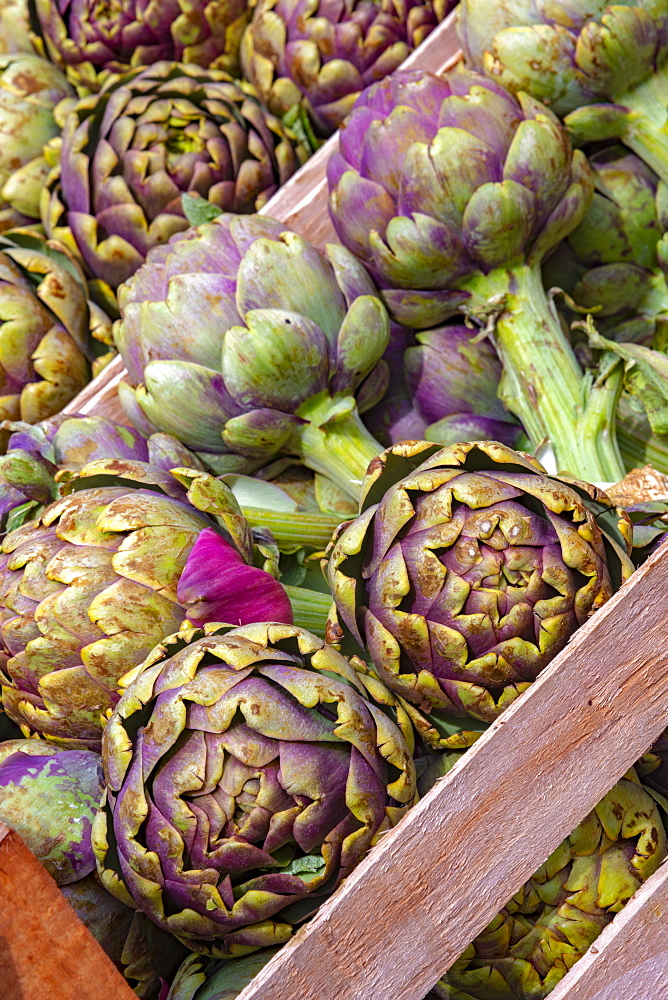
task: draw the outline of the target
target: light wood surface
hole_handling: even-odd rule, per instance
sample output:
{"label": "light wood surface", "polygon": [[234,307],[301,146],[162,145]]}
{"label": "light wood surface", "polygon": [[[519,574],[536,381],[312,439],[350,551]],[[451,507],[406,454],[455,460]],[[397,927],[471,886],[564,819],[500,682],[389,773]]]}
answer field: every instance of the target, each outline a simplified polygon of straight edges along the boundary
{"label": "light wood surface", "polygon": [[136,1000],[135,994],[63,896],[55,882],[14,831],[0,822],[0,999],[5,1000]]}
{"label": "light wood surface", "polygon": [[550,1000],[665,1000],[668,996],[668,860],[637,892],[624,909],[602,933],[583,958],[579,961],[550,995]]}
{"label": "light wood surface", "polygon": [[[578,633],[544,673],[460,761],[357,868],[311,922],[260,973],[240,996],[245,1000],[420,1000],[441,974],[551,852],[642,753],[668,723],[668,603],[666,599],[666,543]],[[647,995],[646,1000],[659,1000],[659,994]]]}
{"label": "light wood surface", "polygon": [[[285,221],[287,225],[321,247],[328,242],[338,242],[330,220],[327,205],[326,163],[338,141],[336,134],[269,200],[260,213]],[[63,409],[66,413],[98,414],[128,424],[118,400],[117,387],[126,371],[120,358],[116,358]],[[438,73],[442,72],[457,61],[460,55],[454,24],[454,11],[444,20],[406,60],[402,68],[418,68]]]}

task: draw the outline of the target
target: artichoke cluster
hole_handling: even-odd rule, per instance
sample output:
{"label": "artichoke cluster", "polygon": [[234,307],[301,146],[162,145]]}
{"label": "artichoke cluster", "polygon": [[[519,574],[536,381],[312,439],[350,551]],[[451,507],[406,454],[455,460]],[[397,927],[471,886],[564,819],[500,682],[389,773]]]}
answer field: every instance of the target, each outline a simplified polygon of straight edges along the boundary
{"label": "artichoke cluster", "polygon": [[[402,63],[452,9],[448,0],[0,0],[0,590],[0,821],[16,828],[138,996],[147,1000],[232,1000],[415,805],[532,684],[665,537],[668,518],[668,141],[668,18],[664,0],[462,0],[456,17],[466,63],[438,76]],[[443,974],[426,1000],[544,1000],[667,855],[668,741],[665,732],[582,820]],[[321,218],[291,226],[272,216],[273,199],[312,154],[335,130],[327,162],[330,217],[340,243],[320,245]],[[110,362],[117,373],[113,417],[91,380]]]}

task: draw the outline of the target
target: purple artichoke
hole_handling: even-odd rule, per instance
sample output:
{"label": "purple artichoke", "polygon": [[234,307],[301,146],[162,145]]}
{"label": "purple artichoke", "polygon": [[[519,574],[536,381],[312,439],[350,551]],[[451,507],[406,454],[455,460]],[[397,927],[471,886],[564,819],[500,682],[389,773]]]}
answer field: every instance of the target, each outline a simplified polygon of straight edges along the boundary
{"label": "purple artichoke", "polygon": [[311,634],[290,626],[263,624],[225,632],[214,627],[201,632],[185,631],[169,639],[123,681],[128,685],[104,732],[103,749],[108,792],[94,823],[94,847],[103,884],[121,900],[140,909],[193,950],[221,957],[239,955],[283,942],[359,862],[382,832],[395,824],[417,795],[412,751],[397,725],[363,696],[364,690],[348,660]]}
{"label": "purple artichoke", "polygon": [[101,4],[93,0],[28,0],[36,47],[39,51],[63,70],[80,91],[96,91],[109,73],[121,73],[133,68],[150,66],[162,60],[175,61],[234,72],[238,69],[238,49],[248,18],[248,0],[205,0],[193,4],[185,0],[124,0],[120,3]]}
{"label": "purple artichoke", "polygon": [[391,447],[373,462],[362,486],[359,518],[342,525],[328,552],[328,576],[337,611],[327,632],[331,642],[348,636],[367,648],[381,681],[409,701],[490,722],[527,688],[582,623],[616,591],[634,569],[628,554],[631,539],[629,519],[601,491],[584,483],[550,477],[534,458],[493,441],[444,447],[411,441]]}
{"label": "purple artichoke", "polygon": [[557,115],[566,115],[566,124],[579,142],[621,138],[668,183],[668,141],[665,128],[665,108],[668,101],[668,74],[665,69],[668,52],[668,13],[664,0],[634,0],[613,4],[600,0],[463,0],[459,9],[459,36],[469,66],[483,71],[513,93],[523,91],[551,106]]}
{"label": "purple artichoke", "polygon": [[180,202],[183,193],[199,194],[224,211],[247,214],[256,211],[295,171],[308,154],[274,116],[261,107],[252,88],[225,73],[172,62],[160,62],[146,69],[110,78],[99,94],[82,99],[69,111],[64,122],[60,162],[51,173],[48,190],[43,191],[42,216],[47,231],[78,252],[91,273],[116,288],[133,274],[152,248],[189,227]]}
{"label": "purple artichoke", "polygon": [[100,755],[84,750],[58,750],[35,740],[14,740],[0,746],[0,820],[17,831],[30,849],[39,859],[60,886],[83,878],[95,869],[95,861],[91,845],[91,826],[103,789]]}
{"label": "purple artichoke", "polygon": [[341,240],[376,277],[392,317],[415,328],[429,328],[460,309],[491,333],[504,370],[502,396],[509,409],[519,417],[535,450],[550,441],[560,469],[589,480],[618,481],[625,474],[614,435],[615,410],[621,373],[603,368],[598,379],[583,371],[542,285],[540,267],[544,258],[583,218],[593,195],[593,178],[584,154],[571,148],[567,133],[552,113],[525,94],[515,98],[494,83],[475,73],[455,70],[441,78],[423,72],[400,72],[368,89],[340,130],[339,149],[328,161],[331,217]]}
{"label": "purple artichoke", "polygon": [[24,728],[75,747],[98,747],[102,717],[117,702],[117,680],[132,666],[142,661],[157,643],[176,630],[190,612],[197,624],[206,617],[235,624],[270,617],[280,621],[292,621],[292,610],[285,589],[266,570],[252,566],[254,549],[251,532],[229,488],[202,473],[179,471],[183,486],[174,476],[138,461],[98,460],[71,475],[66,495],[46,508],[40,517],[5,536],[0,564],[0,633],[4,661],[2,699],[6,713]]}
{"label": "purple artichoke", "polygon": [[[381,399],[388,383],[388,370],[382,356],[389,339],[389,320],[371,279],[353,256],[340,246],[328,246],[324,256],[312,244],[277,221],[258,216],[246,218],[225,214],[153,250],[144,266],[120,292],[121,320],[115,328],[116,342],[136,388],[122,387],[121,400],[131,421],[145,433],[159,429],[177,436],[215,472],[227,472],[229,461],[244,459],[260,465],[278,454],[293,455],[356,499],[361,479],[369,462],[381,449],[362,424],[358,413]],[[210,305],[205,313],[199,305],[204,298]]]}
{"label": "purple artichoke", "polygon": [[450,0],[343,0],[260,0],[254,8],[253,20],[243,36],[241,57],[244,74],[254,85],[264,103],[280,118],[303,105],[318,136],[327,137],[339,127],[364,89],[393,72],[446,14],[453,5]]}

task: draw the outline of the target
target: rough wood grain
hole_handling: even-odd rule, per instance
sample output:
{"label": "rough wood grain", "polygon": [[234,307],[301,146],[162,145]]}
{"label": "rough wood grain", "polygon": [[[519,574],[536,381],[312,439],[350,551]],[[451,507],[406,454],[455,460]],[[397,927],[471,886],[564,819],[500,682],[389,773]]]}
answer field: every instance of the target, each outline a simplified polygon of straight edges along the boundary
{"label": "rough wood grain", "polygon": [[4,1000],[99,1000],[104,997],[116,1000],[137,1000],[134,993],[62,895],[55,882],[14,831],[0,823],[0,997]]}
{"label": "rough wood grain", "polygon": [[587,953],[574,967],[550,995],[550,1000],[645,1000],[658,1000],[668,997],[668,860],[638,891],[624,909],[603,932]]}
{"label": "rough wood grain", "polygon": [[[337,240],[327,211],[326,163],[338,140],[336,134],[268,201],[261,212],[281,220],[319,246]],[[99,414],[124,423],[128,422],[118,401],[117,386],[126,372],[122,362],[118,357],[106,368],[63,409],[67,413]],[[418,68],[438,73],[442,72],[461,57],[454,25],[455,14],[454,10],[405,61],[404,68]]]}
{"label": "rough wood grain", "polygon": [[269,963],[241,995],[240,1000],[291,1000],[295,997],[325,1000],[419,1000],[523,882],[642,753],[668,722],[668,598],[665,590],[668,544],[664,545],[579,632],[522,699],[517,702],[379,845],[307,926]]}

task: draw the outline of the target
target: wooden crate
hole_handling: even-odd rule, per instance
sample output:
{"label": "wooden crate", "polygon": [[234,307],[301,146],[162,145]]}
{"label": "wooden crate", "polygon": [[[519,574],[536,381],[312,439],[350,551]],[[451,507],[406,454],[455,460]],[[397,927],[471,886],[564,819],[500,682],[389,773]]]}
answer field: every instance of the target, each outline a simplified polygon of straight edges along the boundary
{"label": "wooden crate", "polygon": [[[241,1000],[420,1000],[491,918],[668,725],[668,542],[632,578],[583,628],[530,688],[355,870],[309,924],[305,925],[244,991]],[[38,961],[21,980],[21,1000],[80,1000],[92,995],[124,999],[133,995],[68,907],[52,910],[61,934],[43,926],[42,895],[16,891],[16,878],[8,877],[0,830],[0,911],[13,910],[0,921],[0,985],[12,969],[25,970],[23,925],[30,927],[36,943],[54,948],[52,961]],[[668,865],[662,866],[551,994],[552,1000],[658,1000],[668,996]],[[263,210],[321,245],[335,238],[327,213],[324,171],[334,137],[291,179]],[[66,408],[70,412],[98,413],[123,420],[115,390],[125,371],[118,358]],[[451,15],[405,63],[438,72],[459,58]],[[71,992],[51,990],[53,968],[65,970],[67,956],[74,947],[82,957],[80,968],[69,966]],[[36,863],[26,875],[37,884],[47,878]],[[0,989],[3,1000],[14,997]]]}

